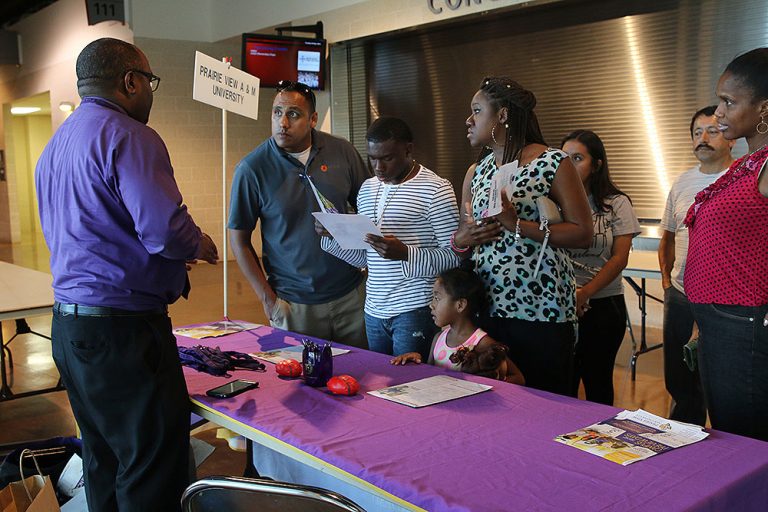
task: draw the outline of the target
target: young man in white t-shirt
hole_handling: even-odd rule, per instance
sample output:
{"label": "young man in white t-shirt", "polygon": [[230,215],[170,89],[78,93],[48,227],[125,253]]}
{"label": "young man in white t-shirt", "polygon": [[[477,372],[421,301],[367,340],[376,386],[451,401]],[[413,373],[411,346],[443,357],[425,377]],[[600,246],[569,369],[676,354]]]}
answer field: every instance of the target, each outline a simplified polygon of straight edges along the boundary
{"label": "young man in white t-shirt", "polygon": [[663,334],[664,368],[666,388],[673,400],[669,418],[704,426],[706,419],[706,409],[698,371],[692,373],[683,361],[683,347],[692,337],[694,320],[683,286],[683,278],[688,246],[688,230],[683,222],[696,194],[714,182],[726,171],[733,161],[731,152],[734,142],[725,139],[720,131],[714,114],[716,107],[710,106],[697,111],[692,119],[690,128],[694,155],[700,163],[679,176],[670,190],[661,224],[663,232],[658,251],[664,294],[664,321]]}

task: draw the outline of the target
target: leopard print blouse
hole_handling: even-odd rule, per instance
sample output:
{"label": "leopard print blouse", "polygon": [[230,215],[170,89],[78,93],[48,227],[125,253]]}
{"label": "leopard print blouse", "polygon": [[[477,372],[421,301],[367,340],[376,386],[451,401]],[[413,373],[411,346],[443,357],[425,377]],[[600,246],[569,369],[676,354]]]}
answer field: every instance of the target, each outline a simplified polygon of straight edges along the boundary
{"label": "leopard print blouse", "polygon": [[[489,314],[493,317],[514,318],[531,321],[564,322],[576,320],[575,305],[575,280],[572,266],[565,250],[548,246],[537,277],[533,279],[533,274],[542,244],[522,236],[515,244],[514,233],[505,230],[500,240],[484,244],[475,248],[472,258],[477,272],[486,285],[490,306]],[[536,198],[549,195],[552,183],[560,163],[567,155],[561,150],[550,148],[528,164],[519,169],[514,181],[514,192],[512,196],[520,219],[539,222],[540,218],[535,203]],[[497,167],[492,152],[477,165],[471,184],[473,215],[479,219],[488,208],[490,186]]]}

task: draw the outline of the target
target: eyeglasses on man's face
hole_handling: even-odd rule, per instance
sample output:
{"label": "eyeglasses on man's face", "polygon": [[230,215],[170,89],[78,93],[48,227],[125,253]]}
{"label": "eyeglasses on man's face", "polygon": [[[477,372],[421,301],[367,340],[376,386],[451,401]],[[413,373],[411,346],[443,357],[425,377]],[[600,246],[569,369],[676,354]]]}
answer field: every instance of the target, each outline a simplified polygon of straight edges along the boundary
{"label": "eyeglasses on man's face", "polygon": [[161,78],[151,73],[137,69],[129,69],[125,72],[133,72],[138,73],[146,77],[149,81],[152,92],[154,92],[158,89]]}

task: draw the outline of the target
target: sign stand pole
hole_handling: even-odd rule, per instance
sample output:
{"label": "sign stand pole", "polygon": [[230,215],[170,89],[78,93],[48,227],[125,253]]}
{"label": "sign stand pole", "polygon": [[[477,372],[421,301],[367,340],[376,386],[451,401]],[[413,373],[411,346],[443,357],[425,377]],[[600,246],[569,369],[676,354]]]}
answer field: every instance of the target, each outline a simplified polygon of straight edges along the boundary
{"label": "sign stand pole", "polygon": [[[227,216],[227,189],[226,185],[227,179],[227,110],[222,107],[222,222],[223,244],[222,242],[223,252],[223,312],[224,320],[229,320],[228,313],[228,271]],[[223,57],[222,62],[226,63],[228,69],[231,65],[231,58]]]}
{"label": "sign stand pole", "polygon": [[256,120],[258,118],[259,78],[231,66],[231,57],[223,57],[221,61],[199,52],[195,52],[194,78],[192,95],[193,99],[222,110],[222,240],[220,257],[223,261],[223,311],[224,321],[229,321],[228,300],[228,281],[227,190],[227,123],[228,111]]}

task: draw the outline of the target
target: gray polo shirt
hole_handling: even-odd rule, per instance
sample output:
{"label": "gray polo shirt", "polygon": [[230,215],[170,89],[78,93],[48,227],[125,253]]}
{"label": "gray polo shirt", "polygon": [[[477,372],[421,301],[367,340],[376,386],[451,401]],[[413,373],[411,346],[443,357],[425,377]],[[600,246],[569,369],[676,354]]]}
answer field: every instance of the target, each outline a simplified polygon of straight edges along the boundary
{"label": "gray polo shirt", "polygon": [[332,135],[312,130],[312,147],[306,168],[300,162],[278,147],[271,137],[244,158],[236,167],[232,185],[228,228],[237,230],[252,231],[261,220],[263,263],[269,282],[279,297],[289,301],[305,304],[321,304],[340,298],[356,287],[363,279],[360,271],[321,249],[320,237],[315,233],[313,212],[320,210],[306,177],[310,176],[320,193],[333,203],[340,212],[346,212],[349,204],[354,206],[359,188],[371,174],[358,153],[348,141]]}

